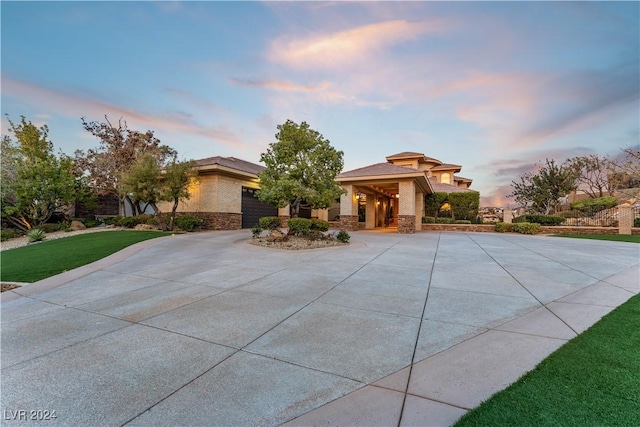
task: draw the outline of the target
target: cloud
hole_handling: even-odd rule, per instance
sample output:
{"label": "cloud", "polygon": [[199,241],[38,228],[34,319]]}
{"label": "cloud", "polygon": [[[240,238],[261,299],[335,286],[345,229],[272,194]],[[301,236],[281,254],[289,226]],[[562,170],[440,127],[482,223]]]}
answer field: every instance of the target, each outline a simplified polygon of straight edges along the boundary
{"label": "cloud", "polygon": [[411,22],[404,20],[391,20],[357,27],[342,31],[326,34],[321,34],[303,38],[284,36],[273,41],[268,52],[269,59],[273,62],[283,64],[296,69],[330,69],[341,68],[365,59],[375,53],[402,42],[415,39],[424,34],[440,30],[442,26],[436,23],[424,21],[418,22]]}
{"label": "cloud", "polygon": [[300,84],[284,80],[260,80],[236,78],[229,78],[229,81],[234,84],[241,86],[287,92],[311,92],[322,91],[328,88],[329,85],[326,81],[316,85],[310,84],[311,85]]}
{"label": "cloud", "polygon": [[203,126],[192,122],[190,113],[178,112],[170,112],[162,114],[141,113],[88,96],[84,96],[49,88],[36,84],[2,76],[2,84],[3,96],[10,97],[42,110],[48,110],[51,115],[57,114],[78,119],[85,116],[88,120],[99,120],[106,115],[114,117],[124,117],[132,128],[141,127],[146,127],[155,131],[162,130],[166,132],[188,134],[201,137],[213,141],[238,147],[244,146],[244,142],[232,131],[225,126]]}

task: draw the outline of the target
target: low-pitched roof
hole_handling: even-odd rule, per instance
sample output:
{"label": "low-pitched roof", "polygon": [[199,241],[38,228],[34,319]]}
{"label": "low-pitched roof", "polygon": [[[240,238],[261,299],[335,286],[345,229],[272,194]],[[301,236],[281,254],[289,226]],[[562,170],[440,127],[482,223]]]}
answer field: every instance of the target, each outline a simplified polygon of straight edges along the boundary
{"label": "low-pitched roof", "polygon": [[434,192],[444,192],[448,193],[461,192],[477,192],[476,190],[455,186],[455,185],[440,183],[437,181],[437,177],[430,177],[429,180]]}
{"label": "low-pitched roof", "polygon": [[449,170],[454,169],[455,171],[459,171],[463,168],[462,167],[461,165],[451,164],[441,164],[437,166],[435,166],[431,169],[432,171],[443,170]]}
{"label": "low-pitched roof", "polygon": [[339,174],[336,178],[339,180],[341,178],[347,178],[371,176],[390,175],[397,175],[408,174],[425,173],[422,171],[408,167],[394,165],[390,163],[379,163],[356,169]]}
{"label": "low-pitched roof", "polygon": [[212,157],[196,160],[196,166],[200,169],[208,169],[207,166],[221,166],[247,173],[257,175],[261,172],[266,169],[264,166],[249,162],[244,160],[231,157],[214,156]]}
{"label": "low-pitched roof", "polygon": [[437,159],[425,156],[423,153],[411,152],[402,152],[392,155],[386,157],[387,161],[390,161],[394,159],[409,159],[418,158],[420,162],[432,162],[440,164],[443,163]]}

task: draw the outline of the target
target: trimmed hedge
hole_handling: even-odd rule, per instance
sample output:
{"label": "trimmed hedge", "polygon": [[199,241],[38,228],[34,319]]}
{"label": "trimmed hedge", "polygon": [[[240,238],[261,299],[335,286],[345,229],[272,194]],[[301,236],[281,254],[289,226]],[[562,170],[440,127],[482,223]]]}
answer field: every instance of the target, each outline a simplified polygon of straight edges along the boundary
{"label": "trimmed hedge", "polygon": [[551,226],[557,226],[563,223],[566,219],[561,216],[532,214],[528,214],[516,218],[512,221],[515,223],[535,223],[540,225]]}
{"label": "trimmed hedge", "polygon": [[267,217],[263,217],[259,218],[258,225],[260,228],[268,230],[274,230],[280,227],[281,225],[281,221],[279,217],[274,216],[271,216]]}
{"label": "trimmed hedge", "polygon": [[498,222],[495,226],[495,231],[498,232],[509,232],[513,231],[513,224],[511,223]]}
{"label": "trimmed hedge", "polygon": [[195,216],[189,215],[182,215],[177,217],[175,221],[177,226],[181,229],[185,231],[190,232],[194,231],[196,228],[200,228],[204,223],[203,219]]}
{"label": "trimmed hedge", "polygon": [[517,223],[508,223],[500,222],[495,224],[495,232],[515,232],[523,234],[538,234],[541,230],[541,225],[536,223],[521,222]]}
{"label": "trimmed hedge", "polygon": [[460,192],[454,193],[436,192],[425,197],[425,205],[426,217],[431,217],[438,218],[440,208],[447,202],[451,207],[451,212],[453,219],[462,220],[474,221],[478,218],[479,200],[480,194],[477,192]]}
{"label": "trimmed hedge", "polygon": [[299,218],[291,218],[288,221],[288,235],[298,236],[315,239],[319,238],[323,232],[329,231],[329,223],[326,221],[317,219]]}
{"label": "trimmed hedge", "polygon": [[521,223],[515,223],[512,228],[514,232],[525,234],[531,234],[531,235],[539,233],[541,229],[541,225],[537,223],[519,222]]}
{"label": "trimmed hedge", "polygon": [[435,217],[427,216],[423,216],[422,219],[422,223],[425,224],[430,223],[434,223],[436,222],[436,218]]}

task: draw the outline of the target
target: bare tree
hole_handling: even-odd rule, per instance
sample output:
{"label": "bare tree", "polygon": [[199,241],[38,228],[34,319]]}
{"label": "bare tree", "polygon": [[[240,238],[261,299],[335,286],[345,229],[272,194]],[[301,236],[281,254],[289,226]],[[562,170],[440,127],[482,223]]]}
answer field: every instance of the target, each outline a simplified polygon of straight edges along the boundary
{"label": "bare tree", "polygon": [[162,163],[167,159],[176,156],[176,151],[166,145],[162,145],[151,129],[144,133],[128,129],[126,121],[120,118],[117,125],[113,125],[105,114],[105,122],[87,122],[83,116],[82,120],[83,128],[99,139],[99,147],[95,149],[89,149],[86,153],[80,150],[75,152],[75,160],[78,167],[88,175],[89,184],[97,194],[111,194],[117,196],[119,201],[119,216],[125,216],[125,204],[128,203],[134,214],[140,213],[139,204],[125,190],[121,177],[145,154],[151,154]]}
{"label": "bare tree", "polygon": [[606,195],[612,195],[615,188],[615,180],[610,178],[615,166],[607,156],[587,155],[589,156],[580,156],[567,160],[566,165],[576,171],[578,188],[581,189],[592,198],[604,197]]}

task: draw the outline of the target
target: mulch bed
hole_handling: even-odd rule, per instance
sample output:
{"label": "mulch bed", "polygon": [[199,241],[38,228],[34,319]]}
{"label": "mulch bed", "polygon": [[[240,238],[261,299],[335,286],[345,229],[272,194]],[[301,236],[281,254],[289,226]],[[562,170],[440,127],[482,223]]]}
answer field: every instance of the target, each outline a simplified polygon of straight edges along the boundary
{"label": "mulch bed", "polygon": [[325,239],[311,240],[296,236],[289,236],[284,240],[279,240],[268,237],[263,237],[250,239],[248,243],[253,245],[279,249],[294,250],[314,249],[348,245],[346,244],[334,239]]}

